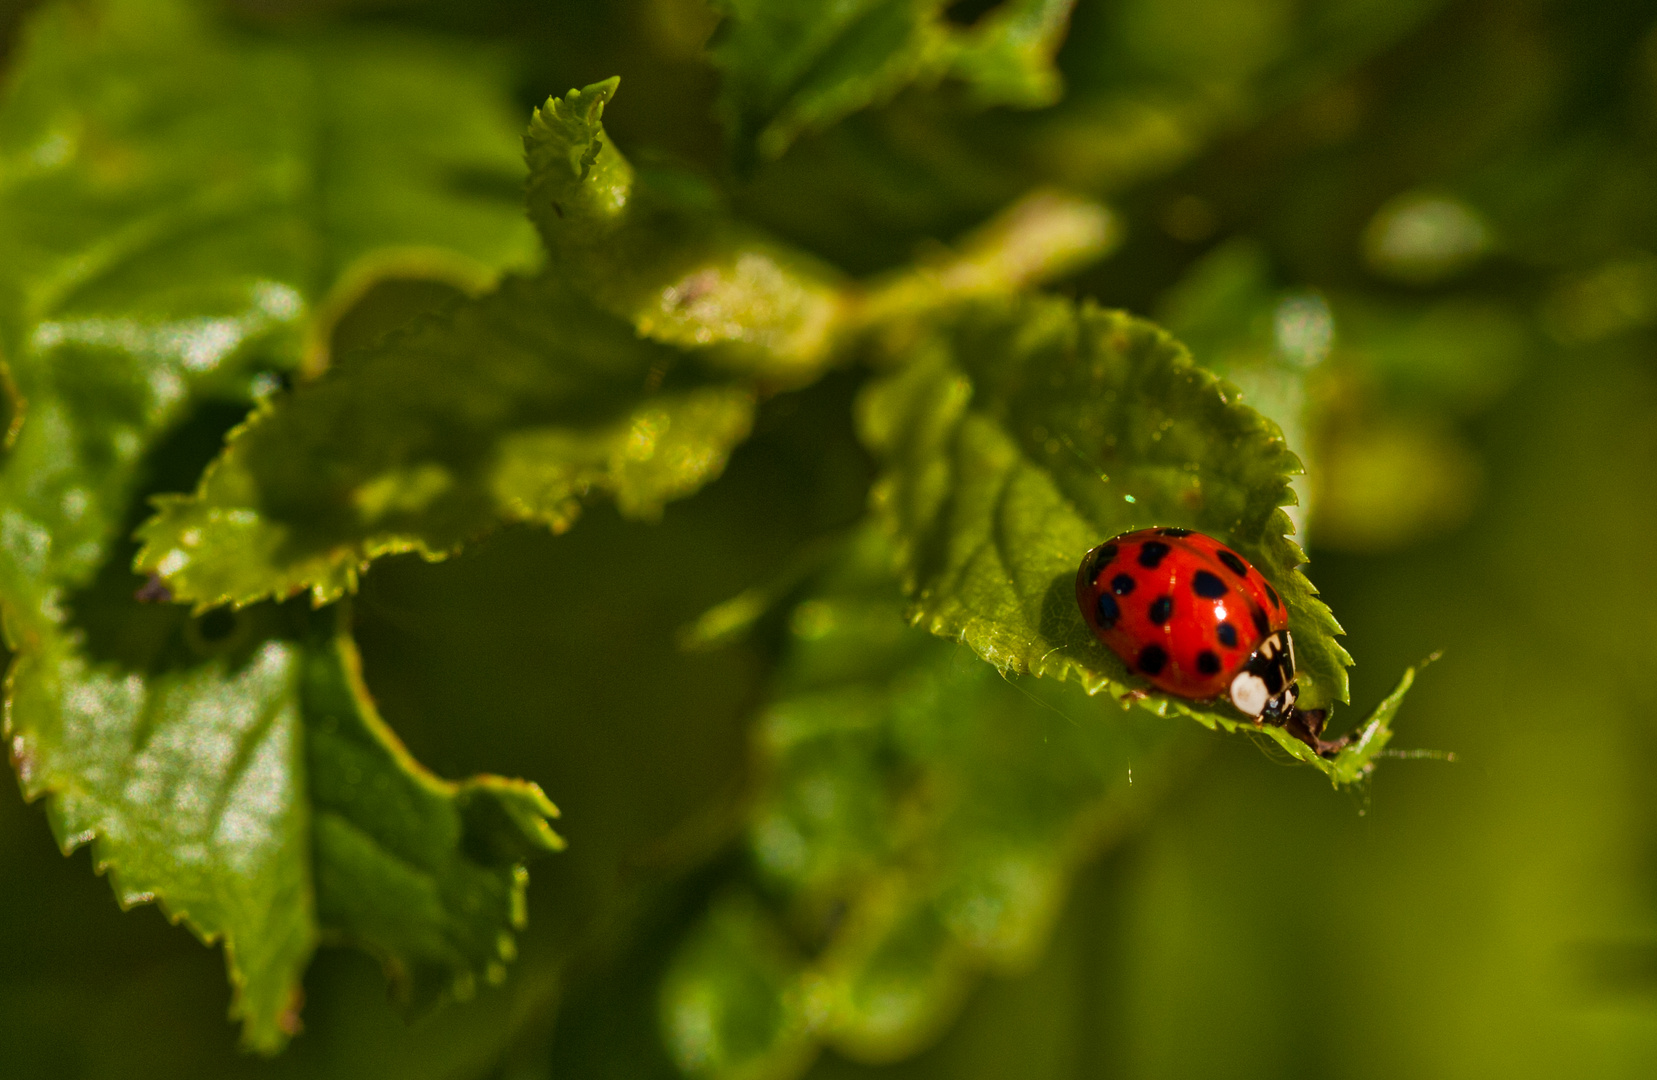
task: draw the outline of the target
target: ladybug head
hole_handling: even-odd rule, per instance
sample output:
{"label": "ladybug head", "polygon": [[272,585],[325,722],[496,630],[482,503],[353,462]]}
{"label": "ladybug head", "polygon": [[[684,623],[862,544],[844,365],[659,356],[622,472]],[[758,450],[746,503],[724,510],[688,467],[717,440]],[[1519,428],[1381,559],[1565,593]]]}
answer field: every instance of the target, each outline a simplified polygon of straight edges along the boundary
{"label": "ladybug head", "polygon": [[1229,695],[1232,702],[1244,715],[1280,724],[1291,714],[1298,695],[1292,637],[1287,629],[1274,632],[1266,637],[1239,670],[1230,683]]}
{"label": "ladybug head", "polygon": [[1286,628],[1266,637],[1233,678],[1229,688],[1230,701],[1242,712],[1258,721],[1283,727],[1323,757],[1332,759],[1352,740],[1352,734],[1328,742],[1321,737],[1328,715],[1325,709],[1301,710],[1296,707],[1298,689],[1292,637]]}

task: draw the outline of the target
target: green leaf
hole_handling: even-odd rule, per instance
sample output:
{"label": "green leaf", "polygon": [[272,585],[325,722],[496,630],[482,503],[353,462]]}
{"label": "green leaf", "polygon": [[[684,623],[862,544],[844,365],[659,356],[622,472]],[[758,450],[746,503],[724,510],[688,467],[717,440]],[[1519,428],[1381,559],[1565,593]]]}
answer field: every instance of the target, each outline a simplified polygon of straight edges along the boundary
{"label": "green leaf", "polygon": [[825,7],[791,0],[724,0],[727,17],[711,56],[723,75],[720,113],[740,153],[776,159],[803,132],[822,129],[855,111],[885,102],[909,85],[934,83],[947,75],[963,80],[975,102],[1033,108],[1057,102],[1063,86],[1052,60],[1067,28],[1073,0],[1006,0],[969,27],[958,25],[947,16],[944,0],[862,0]]}
{"label": "green leaf", "polygon": [[40,650],[25,651],[13,669],[11,751],[28,798],[50,795],[49,820],[66,853],[88,842],[124,906],[153,901],[208,943],[223,939],[245,1041],[256,1049],[273,1050],[298,1029],[301,976],[319,940],[352,943],[379,955],[400,997],[411,1002],[469,995],[478,978],[499,980],[513,954],[512,932],[523,923],[524,859],[563,846],[545,821],[558,812],[533,785],[482,776],[458,785],[441,781],[415,763],[380,720],[361,682],[355,648],[335,613],[267,606],[192,621],[177,607],[153,608],[115,591],[124,577],[114,564],[100,587],[74,596],[84,653],[69,634],[54,634]]}
{"label": "green leaf", "polygon": [[246,654],[149,675],[87,660],[70,636],[56,632],[40,641],[18,640],[21,653],[10,674],[10,751],[27,798],[50,794],[50,824],[66,854],[91,841],[95,867],[108,874],[122,907],[158,901],[171,921],[184,922],[207,944],[223,939],[234,996],[231,1015],[242,1019],[248,1045],[273,1049],[298,1029],[298,983],[316,943],[316,921],[309,871],[309,825],[303,792],[303,737],[297,681],[300,655],[292,642],[268,639]]}
{"label": "green leaf", "polygon": [[[1354,734],[1353,740],[1331,760],[1327,771],[1336,785],[1355,783],[1367,777],[1373,770],[1374,762],[1383,752],[1394,734],[1391,725],[1418,672],[1437,659],[1440,654],[1434,653],[1412,667],[1406,668],[1392,691],[1380,702]],[[1295,754],[1303,760],[1310,760],[1309,752]],[[1437,753],[1428,750],[1428,756]]]}
{"label": "green leaf", "polygon": [[529,166],[529,211],[551,254],[553,267],[575,288],[634,325],[642,336],[688,349],[711,349],[714,361],[791,385],[810,381],[826,362],[843,304],[841,281],[829,268],[728,218],[709,189],[688,177],[670,173],[638,174],[609,138],[600,120],[620,81],[615,78],[549,100],[536,112],[523,141]]}
{"label": "green leaf", "polygon": [[[53,3],[35,16],[10,79],[0,117],[0,340],[15,358],[38,323],[74,315],[84,321],[61,332],[111,337],[130,330],[91,319],[210,319],[237,309],[255,289],[284,321],[326,302],[333,291],[388,265],[475,283],[534,257],[534,241],[517,205],[512,122],[498,72],[483,57],[387,36],[285,41],[224,33],[190,0],[106,0],[93,6]],[[216,364],[238,327],[202,322],[195,338],[156,339],[201,367]]]}
{"label": "green leaf", "polygon": [[579,516],[584,496],[603,491],[629,516],[654,520],[667,500],[691,493],[721,472],[729,452],[749,432],[756,394],[744,383],[707,381],[669,349],[638,339],[624,323],[594,310],[551,278],[509,279],[498,291],[339,361],[320,378],[267,405],[232,436],[194,495],[157,499],[158,514],[141,528],[140,570],[161,575],[175,596],[205,607],[309,591],[319,605],[355,589],[360,569],[378,556],[410,550],[438,560],[504,520],[534,520],[562,532]]}
{"label": "green leaf", "polygon": [[[897,539],[900,564],[916,621],[934,633],[960,639],[1001,670],[1080,679],[1090,692],[1122,693],[1141,684],[1086,628],[1072,598],[1076,568],[1087,549],[1123,531],[1156,525],[1189,527],[1226,540],[1272,579],[1289,608],[1303,688],[1303,708],[1328,708],[1347,699],[1348,654],[1334,638],[1341,630],[1298,566],[1305,561],[1281,506],[1294,502],[1289,480],[1301,468],[1274,424],[1234,399],[1236,391],[1193,364],[1183,347],[1153,325],[1121,313],[1053,299],[1033,298],[967,307],[936,330],[902,341],[903,365],[870,388],[861,405],[864,437],[886,464],[874,495],[875,507]],[[1185,702],[1154,693],[1140,703],[1162,715],[1174,710],[1228,731],[1252,726],[1226,703]],[[1266,731],[1294,755],[1334,770],[1287,733],[1271,727]]]}
{"label": "green leaf", "polygon": [[[314,797],[309,723],[318,671],[350,665],[349,642],[299,632],[267,610],[192,622],[182,610],[137,602],[125,535],[141,515],[143,493],[189,486],[229,425],[327,334],[322,313],[380,266],[418,266],[477,281],[528,255],[534,242],[510,200],[485,193],[516,172],[504,94],[483,64],[396,37],[280,40],[227,32],[192,2],[117,0],[46,6],[32,20],[0,105],[0,343],[23,410],[0,475],[0,594],[13,665],[8,684],[5,736],[28,797],[50,796],[49,815],[65,849],[91,842],[124,903],[153,900],[205,940],[222,940],[246,1040],[263,1051],[278,1048],[297,1022],[297,981],[319,936],[337,932],[362,940],[411,972],[464,980],[496,960],[521,884],[517,870],[454,848],[476,829],[437,834],[419,869],[437,882],[443,905],[371,910],[356,924],[330,922],[328,881],[343,872],[312,832],[331,805]],[[429,782],[388,746],[362,759],[385,786]],[[533,792],[504,792],[497,800],[527,838]],[[386,851],[400,851],[374,816],[335,806]],[[456,821],[491,799],[465,790],[442,795]],[[338,722],[375,726],[364,697]],[[389,933],[392,917],[430,939]]]}
{"label": "green leaf", "polygon": [[771,1077],[795,1076],[803,1059],[802,1034],[862,1060],[887,1060],[912,1053],[948,1023],[980,972],[1021,970],[1042,952],[1076,867],[1107,841],[1167,772],[1167,754],[1182,731],[1126,709],[1101,716],[1073,686],[1006,678],[985,664],[963,663],[959,647],[905,626],[901,593],[888,571],[893,552],[880,532],[867,528],[788,615],[787,645],[779,676],[756,732],[760,788],[749,818],[748,845],[760,886],[778,901],[782,922],[809,951],[779,949],[779,929],[764,929],[751,901],[721,900],[683,943],[664,985],[662,1018],[667,1045],[689,1075]]}

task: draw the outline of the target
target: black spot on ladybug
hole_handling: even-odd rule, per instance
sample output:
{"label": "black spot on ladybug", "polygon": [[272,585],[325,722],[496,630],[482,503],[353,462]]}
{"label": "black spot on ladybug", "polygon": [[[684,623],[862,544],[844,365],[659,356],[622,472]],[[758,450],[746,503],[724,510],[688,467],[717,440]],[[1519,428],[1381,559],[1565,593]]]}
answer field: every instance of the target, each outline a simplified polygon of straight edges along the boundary
{"label": "black spot on ladybug", "polygon": [[1138,557],[1139,565],[1149,569],[1155,569],[1170,551],[1170,546],[1159,541],[1148,541],[1142,545]]}
{"label": "black spot on ladybug", "polygon": [[1165,624],[1171,616],[1173,611],[1173,602],[1171,597],[1165,595],[1157,599],[1150,604],[1148,611],[1149,617],[1154,624],[1159,625]]}
{"label": "black spot on ladybug", "polygon": [[1107,628],[1111,627],[1120,616],[1120,609],[1114,597],[1107,593],[1103,593],[1098,597],[1097,606],[1098,621]]}
{"label": "black spot on ladybug", "polygon": [[1200,672],[1206,675],[1214,675],[1220,671],[1220,660],[1213,651],[1204,650],[1197,656],[1197,666]]}
{"label": "black spot on ladybug", "polygon": [[1224,596],[1229,589],[1219,577],[1205,570],[1197,570],[1194,576],[1192,586],[1195,593],[1199,596],[1212,599]]}
{"label": "black spot on ladybug", "polygon": [[1111,589],[1117,596],[1125,596],[1131,594],[1136,586],[1135,579],[1128,574],[1122,573],[1115,576],[1111,582]]}
{"label": "black spot on ladybug", "polygon": [[1167,661],[1167,653],[1158,645],[1149,645],[1141,650],[1137,659],[1137,666],[1145,674],[1154,676],[1160,673]]}
{"label": "black spot on ladybug", "polygon": [[1228,550],[1222,549],[1217,552],[1217,556],[1221,562],[1237,576],[1247,578],[1247,566],[1237,555]]}
{"label": "black spot on ladybug", "polygon": [[1228,621],[1219,623],[1217,630],[1217,635],[1222,645],[1228,648],[1235,648],[1238,643],[1237,629]]}
{"label": "black spot on ladybug", "polygon": [[1265,588],[1274,607],[1280,609],[1282,605],[1278,595],[1269,583],[1265,583]]}
{"label": "black spot on ladybug", "polygon": [[1170,528],[1162,528],[1157,530],[1158,534],[1166,537],[1179,538],[1190,536],[1193,532],[1187,529],[1168,527]]}
{"label": "black spot on ladybug", "polygon": [[1252,611],[1252,619],[1257,632],[1263,637],[1269,632],[1269,623],[1267,618],[1263,611],[1257,608]]}
{"label": "black spot on ladybug", "polygon": [[1107,544],[1098,549],[1089,578],[1094,580],[1116,557],[1119,550],[1116,544]]}

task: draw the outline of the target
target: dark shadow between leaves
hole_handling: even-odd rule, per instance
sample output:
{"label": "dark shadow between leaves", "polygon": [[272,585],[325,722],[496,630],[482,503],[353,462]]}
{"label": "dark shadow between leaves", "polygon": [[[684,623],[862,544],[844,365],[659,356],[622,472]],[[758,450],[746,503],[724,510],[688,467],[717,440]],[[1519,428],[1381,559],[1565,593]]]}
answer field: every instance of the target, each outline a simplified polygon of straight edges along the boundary
{"label": "dark shadow between leaves", "polygon": [[[217,455],[228,432],[246,416],[249,406],[243,401],[207,401],[151,448],[140,471],[141,485],[122,518],[121,535],[89,584],[71,593],[66,602],[69,628],[80,631],[83,650],[91,662],[152,675],[196,666],[225,657],[234,669],[244,666],[270,638],[294,639],[304,631],[306,613],[302,604],[261,604],[238,611],[216,609],[194,617],[186,605],[164,602],[164,592],[130,569],[139,546],[129,535],[151,513],[150,496],[191,490],[204,467]],[[139,599],[140,592],[154,599]]]}
{"label": "dark shadow between leaves", "polygon": [[943,11],[944,20],[952,24],[962,27],[973,27],[1004,4],[1005,0],[956,0]]}

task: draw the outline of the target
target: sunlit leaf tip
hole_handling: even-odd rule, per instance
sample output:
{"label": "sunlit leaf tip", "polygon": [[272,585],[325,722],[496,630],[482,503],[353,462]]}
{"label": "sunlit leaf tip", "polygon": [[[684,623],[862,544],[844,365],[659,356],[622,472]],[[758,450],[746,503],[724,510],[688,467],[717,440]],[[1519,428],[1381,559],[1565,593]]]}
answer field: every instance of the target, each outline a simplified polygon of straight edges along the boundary
{"label": "sunlit leaf tip", "polygon": [[1373,772],[1378,758],[1382,757],[1394,734],[1392,724],[1418,673],[1440,658],[1441,652],[1434,652],[1403,672],[1393,689],[1354,731],[1354,736],[1331,762],[1319,762],[1336,786],[1355,783],[1369,777]]}
{"label": "sunlit leaf tip", "polygon": [[958,50],[952,64],[952,73],[965,82],[971,95],[979,104],[1002,104],[1022,108],[1037,108],[1054,104],[1063,96],[1063,80],[1053,59],[1065,36],[1075,0],[1004,0],[960,34]]}
{"label": "sunlit leaf tip", "polygon": [[529,212],[550,252],[550,270],[601,308],[628,321],[641,336],[706,355],[721,366],[786,385],[801,385],[818,375],[829,356],[846,304],[841,276],[820,261],[730,217],[705,180],[667,169],[638,175],[605,132],[600,118],[619,81],[612,79],[551,100],[537,112],[525,137]]}
{"label": "sunlit leaf tip", "polygon": [[537,785],[529,782],[493,776],[481,776],[462,782],[455,794],[455,800],[465,825],[465,847],[480,862],[491,865],[522,862],[539,855],[561,851],[567,846],[565,840],[553,830],[550,821],[561,816],[560,811]]}
{"label": "sunlit leaf tip", "polygon": [[618,218],[626,206],[633,182],[633,170],[622,154],[607,141],[601,121],[605,106],[619,87],[619,76],[583,88],[570,90],[563,98],[553,97],[536,110],[523,140],[529,172],[528,201],[531,217],[555,246],[568,231],[594,232]]}
{"label": "sunlit leaf tip", "polygon": [[1386,749],[1395,735],[1392,724],[1419,671],[1438,658],[1437,652],[1405,670],[1392,690],[1346,737],[1344,745],[1331,757],[1321,756],[1306,743],[1283,727],[1254,724],[1233,716],[1228,717],[1177,702],[1174,707],[1209,727],[1230,732],[1248,732],[1268,739],[1293,759],[1311,765],[1326,775],[1336,788],[1362,783],[1372,776],[1379,758],[1400,756]]}

